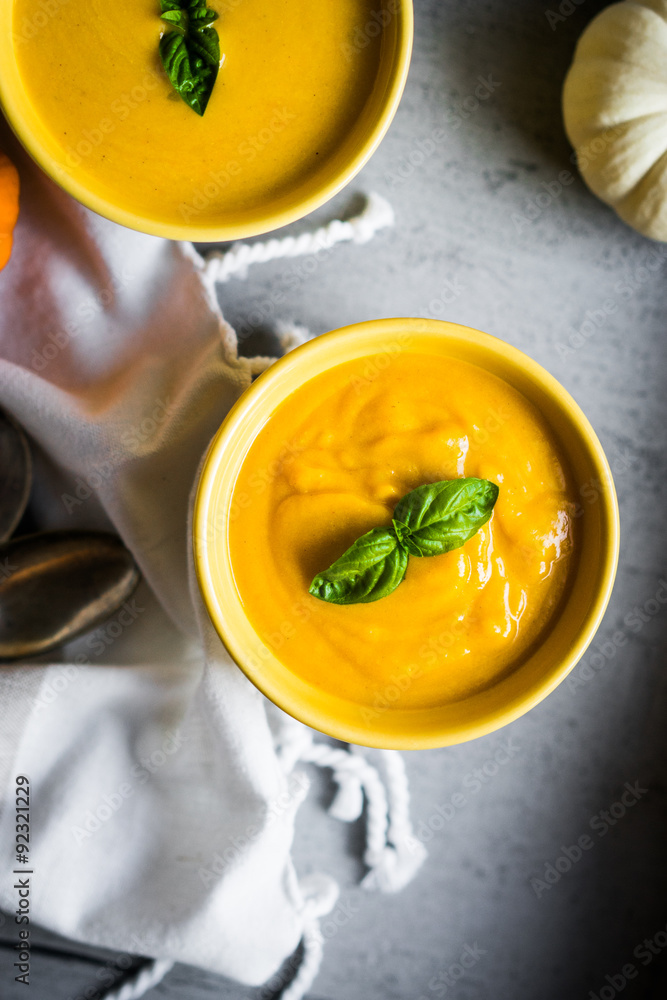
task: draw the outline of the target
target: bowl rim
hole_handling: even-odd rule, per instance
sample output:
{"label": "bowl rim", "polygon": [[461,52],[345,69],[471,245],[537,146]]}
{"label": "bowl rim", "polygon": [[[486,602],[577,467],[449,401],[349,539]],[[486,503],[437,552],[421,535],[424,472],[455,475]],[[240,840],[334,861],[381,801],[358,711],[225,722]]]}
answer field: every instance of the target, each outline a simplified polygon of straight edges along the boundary
{"label": "bowl rim", "polygon": [[[210,444],[202,465],[193,508],[192,539],[195,573],[206,609],[220,640],[233,660],[248,678],[267,698],[292,717],[316,730],[345,742],[385,749],[431,749],[468,741],[496,731],[530,711],[563,681],[580,660],[597,632],[611,596],[618,564],[620,541],[620,521],[617,497],[610,466],[594,429],[573,397],[548,371],[519,349],[500,339],[472,328],[445,321],[413,318],[392,318],[356,323],[325,333],[296,348],[275,362],[252,383],[231,408]],[[355,342],[362,336],[378,336],[378,345],[386,342],[387,336],[407,331],[462,337],[503,360],[535,381],[572,423],[591,458],[602,489],[600,499],[608,532],[603,536],[600,562],[599,585],[581,628],[559,666],[549,672],[513,703],[492,710],[482,719],[452,727],[438,736],[402,737],[382,729],[382,725],[351,724],[321,712],[306,702],[297,703],[272,687],[260,670],[245,662],[242,646],[225,628],[218,609],[218,598],[208,572],[207,516],[218,465],[254,406],[258,394],[281,379],[286,368],[300,367],[324,343],[339,342],[340,365],[350,359],[344,353],[345,344]],[[275,411],[275,405],[257,428],[254,437]],[[326,369],[322,368],[306,376],[306,382]],[[295,390],[291,388],[281,398],[276,407]],[[374,356],[372,350],[358,356]]]}
{"label": "bowl rim", "polygon": [[[413,0],[386,0],[395,11],[397,22],[396,46],[384,58],[393,60],[380,112],[372,128],[353,156],[326,182],[319,185],[307,196],[294,199],[285,207],[264,213],[261,220],[226,225],[214,224],[169,224],[144,217],[141,213],[118,207],[67,172],[49,152],[43,137],[50,133],[34,110],[38,135],[26,124],[18,89],[32,110],[30,100],[21,89],[19,73],[13,74],[12,64],[15,50],[11,31],[0,33],[0,106],[12,130],[37,165],[60,187],[85,206],[108,220],[145,234],[176,240],[199,242],[226,242],[264,235],[302,219],[329,201],[353,179],[373,155],[390,126],[400,102],[409,71],[414,33]],[[17,85],[9,81],[12,74],[19,78]],[[5,7],[11,17],[12,3]]]}

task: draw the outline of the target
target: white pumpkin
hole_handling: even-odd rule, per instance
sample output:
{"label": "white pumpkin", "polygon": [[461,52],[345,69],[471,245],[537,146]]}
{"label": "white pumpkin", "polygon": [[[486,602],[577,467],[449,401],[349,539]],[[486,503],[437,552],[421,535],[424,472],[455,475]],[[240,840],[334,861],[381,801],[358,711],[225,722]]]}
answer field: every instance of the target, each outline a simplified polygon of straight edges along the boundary
{"label": "white pumpkin", "polygon": [[605,9],[592,21],[582,35],[564,85],[563,107],[566,132],[575,149],[579,168],[590,189],[613,208],[623,220],[643,234],[657,240],[667,241],[667,0],[624,0]]}

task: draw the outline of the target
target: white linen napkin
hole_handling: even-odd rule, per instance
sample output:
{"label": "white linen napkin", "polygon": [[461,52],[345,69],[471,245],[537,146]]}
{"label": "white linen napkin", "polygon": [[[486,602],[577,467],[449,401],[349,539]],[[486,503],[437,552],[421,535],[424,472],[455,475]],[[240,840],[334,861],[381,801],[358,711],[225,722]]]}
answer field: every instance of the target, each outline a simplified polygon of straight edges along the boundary
{"label": "white linen napkin", "polygon": [[[0,275],[0,403],[29,433],[37,462],[32,504],[42,527],[113,529],[133,553],[144,575],[139,590],[111,620],[51,658],[0,669],[0,860],[5,874],[21,867],[15,859],[14,779],[25,774],[30,780],[30,916],[36,923],[77,940],[163,960],[156,978],[177,960],[254,984],[265,981],[308,932],[315,952],[322,947],[311,922],[335,902],[335,888],[326,878],[297,883],[290,858],[294,814],[308,787],[305,774],[292,770],[299,756],[333,767],[342,792],[334,811],[347,820],[359,815],[368,763],[345,751],[325,746],[314,752],[311,733],[272,708],[270,726],[264,699],[227,656],[205,613],[194,581],[188,542],[188,508],[202,455],[228,409],[267,360],[238,358],[235,334],[220,315],[211,282],[193,248],[124,230],[86,210],[46,179],[0,125],[0,144],[19,166],[22,180],[21,211],[12,258]],[[400,772],[389,793],[400,798],[392,835],[385,802],[374,803],[368,861],[383,888],[398,889],[422,861],[420,845],[408,845],[407,799]],[[11,878],[0,879],[0,907],[13,914],[18,900]]]}

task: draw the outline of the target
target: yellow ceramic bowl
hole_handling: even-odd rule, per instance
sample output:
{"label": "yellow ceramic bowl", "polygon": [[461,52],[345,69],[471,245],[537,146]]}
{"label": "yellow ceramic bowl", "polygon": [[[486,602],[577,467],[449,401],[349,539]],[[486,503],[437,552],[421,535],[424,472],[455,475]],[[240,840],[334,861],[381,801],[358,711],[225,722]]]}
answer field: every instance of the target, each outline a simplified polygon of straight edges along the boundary
{"label": "yellow ceramic bowl", "polygon": [[173,225],[125,209],[111,202],[91,185],[82,182],[72,173],[61,148],[50,135],[23,88],[12,38],[12,0],[0,0],[0,105],[16,135],[41,168],[57,183],[87,207],[113,221],[136,230],[162,237],[199,242],[236,240],[263,234],[306,216],[337,194],[361,169],[377,148],[388,128],[398,107],[408,73],[413,39],[413,15],[412,0],[385,0],[395,13],[385,26],[380,68],[374,90],[355,127],[338,150],[318,173],[275,201],[268,200],[245,210],[227,225],[203,221]]}
{"label": "yellow ceramic bowl", "polygon": [[[609,465],[593,429],[575,401],[553,377],[520,351],[489,335],[446,322],[416,319],[394,319],[363,323],[326,334],[289,353],[255,381],[230,412],[211,445],[199,485],[194,517],[194,555],[201,591],[213,624],[231,655],[254,684],[282,709],[313,728],[350,743],[387,748],[415,749],[450,745],[484,735],[518,718],[542,700],[568,675],[585,651],[601,622],[612,588],[618,559],[619,521],[616,497]],[[426,709],[398,710],[388,707],[370,724],[363,722],[361,705],[326,693],[296,676],[262,642],[247,619],[234,583],[227,532],[230,501],[237,474],[257,433],[289,394],[325,369],[356,358],[392,353],[398,350],[444,355],[473,363],[508,382],[536,406],[550,426],[568,462],[581,502],[578,557],[571,571],[571,582],[557,616],[527,660],[495,685],[462,701]]]}

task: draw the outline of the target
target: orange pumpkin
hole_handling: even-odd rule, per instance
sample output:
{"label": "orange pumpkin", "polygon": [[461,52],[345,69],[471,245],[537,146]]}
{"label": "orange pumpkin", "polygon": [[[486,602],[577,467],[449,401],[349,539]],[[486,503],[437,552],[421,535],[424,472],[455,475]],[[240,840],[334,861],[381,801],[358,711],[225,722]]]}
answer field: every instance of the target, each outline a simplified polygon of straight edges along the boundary
{"label": "orange pumpkin", "polygon": [[0,270],[4,267],[8,261],[11,253],[13,240],[13,231],[18,217],[19,207],[19,175],[14,165],[4,153],[0,151]]}

